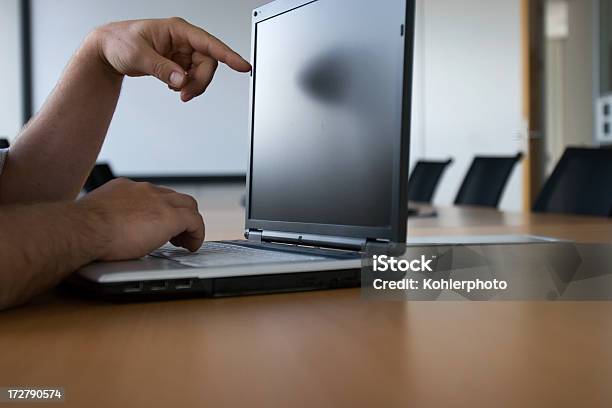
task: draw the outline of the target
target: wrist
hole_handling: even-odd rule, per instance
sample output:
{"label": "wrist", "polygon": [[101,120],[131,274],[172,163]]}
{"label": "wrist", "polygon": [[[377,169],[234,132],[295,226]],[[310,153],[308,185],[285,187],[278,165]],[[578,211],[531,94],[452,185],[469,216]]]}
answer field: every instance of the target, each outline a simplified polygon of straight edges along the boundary
{"label": "wrist", "polygon": [[84,251],[89,262],[104,258],[110,250],[113,236],[112,227],[112,223],[107,214],[96,206],[91,204],[86,200],[81,199],[68,205],[71,207],[68,214],[73,214],[72,219],[76,231],[78,231],[79,239],[86,243],[87,247]]}
{"label": "wrist", "polygon": [[103,72],[113,79],[121,81],[123,79],[124,75],[118,72],[109,62],[106,56],[105,49],[105,39],[109,36],[105,26],[101,26],[90,32],[85,38],[81,47],[81,51],[85,54],[87,59],[93,61],[100,67]]}

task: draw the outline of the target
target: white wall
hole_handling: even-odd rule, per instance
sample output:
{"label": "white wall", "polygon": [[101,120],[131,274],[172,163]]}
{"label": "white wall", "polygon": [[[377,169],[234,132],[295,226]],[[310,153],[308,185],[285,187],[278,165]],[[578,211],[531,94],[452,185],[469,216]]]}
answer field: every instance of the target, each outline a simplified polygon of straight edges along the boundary
{"label": "white wall", "polygon": [[[228,174],[245,172],[247,156],[248,89],[249,75],[235,73],[221,65],[212,84],[203,96],[187,104],[180,102],[177,94],[168,90],[165,85],[152,78],[130,78],[125,81],[120,101],[101,155],[101,160],[109,160],[117,172],[123,174]],[[83,37],[94,27],[109,21],[140,18],[181,16],[215,34],[248,59],[250,52],[251,11],[267,0],[108,0],[32,0],[34,109],[38,110],[57,81],[64,67]]]}
{"label": "white wall", "polygon": [[12,140],[18,133],[22,125],[21,72],[21,60],[19,12],[19,0],[0,0],[0,114],[0,137],[7,137]]}
{"label": "white wall", "polygon": [[[515,154],[523,145],[518,135],[522,133],[521,102],[520,0],[417,0],[412,159],[453,157],[455,162],[444,177],[435,200],[439,204],[451,204],[474,154]],[[135,174],[158,173],[173,174],[232,173],[245,171],[247,139],[248,77],[232,73],[220,67],[216,80],[203,98],[184,106],[173,93],[153,79],[130,79],[126,81],[118,109],[102,153],[102,159],[109,159],[118,172]],[[109,0],[102,2],[90,0],[33,0],[34,96],[35,108],[39,107],[56,82],[65,64],[83,36],[94,26],[110,20],[181,15],[221,37],[243,55],[248,56],[250,40],[250,11],[267,0],[176,0],[171,2],[159,0]],[[502,201],[502,209],[520,210],[521,202],[522,165],[516,168]]]}
{"label": "white wall", "polygon": [[[452,203],[472,159],[477,154],[514,155],[524,147],[520,134],[524,133],[521,109],[521,73],[520,0],[417,0],[417,14],[415,64],[415,83],[412,155],[413,162],[421,156],[434,159],[452,157],[456,160],[444,176],[435,198],[435,203],[445,205]],[[501,202],[502,210],[520,210],[522,201],[522,165],[516,167]]]}

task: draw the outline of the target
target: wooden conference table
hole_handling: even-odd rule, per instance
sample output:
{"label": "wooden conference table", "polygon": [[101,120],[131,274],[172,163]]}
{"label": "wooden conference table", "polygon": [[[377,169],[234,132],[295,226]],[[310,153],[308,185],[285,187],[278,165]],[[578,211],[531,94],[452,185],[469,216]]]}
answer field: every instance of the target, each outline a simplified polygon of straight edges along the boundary
{"label": "wooden conference table", "polygon": [[[459,407],[492,406],[499,407],[612,406],[612,302],[386,302],[361,300],[358,289],[215,299],[199,299],[133,304],[118,304],[72,298],[56,293],[45,294],[26,306],[0,313],[0,386],[64,386],[67,401],[56,406],[103,407],[209,407],[242,406],[289,407],[311,406],[338,407]],[[437,218],[409,220],[410,235],[533,233],[590,242],[612,242],[612,220],[596,218],[502,213],[490,210],[469,208],[442,208]],[[206,211],[209,239],[240,238],[243,219],[239,206],[217,206]]]}

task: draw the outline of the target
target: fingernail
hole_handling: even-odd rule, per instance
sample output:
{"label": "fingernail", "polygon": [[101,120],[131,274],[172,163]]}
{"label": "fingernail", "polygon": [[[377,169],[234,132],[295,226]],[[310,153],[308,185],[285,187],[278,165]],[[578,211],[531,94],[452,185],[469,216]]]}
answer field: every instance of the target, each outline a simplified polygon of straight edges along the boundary
{"label": "fingernail", "polygon": [[184,74],[180,72],[175,71],[173,72],[172,72],[169,79],[172,86],[179,87],[181,86],[183,82]]}

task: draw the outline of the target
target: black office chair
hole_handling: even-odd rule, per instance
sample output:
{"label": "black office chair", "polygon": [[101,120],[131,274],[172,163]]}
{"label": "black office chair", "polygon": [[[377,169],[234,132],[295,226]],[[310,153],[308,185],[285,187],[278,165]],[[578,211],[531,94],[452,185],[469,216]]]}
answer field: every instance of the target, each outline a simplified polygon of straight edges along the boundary
{"label": "black office chair", "polygon": [[8,140],[9,139],[1,138],[0,139],[0,149],[2,149],[9,148],[10,144]]}
{"label": "black office chair", "polygon": [[455,205],[472,205],[497,208],[500,199],[509,178],[514,167],[522,158],[522,153],[518,153],[517,155],[509,157],[493,157],[479,156],[475,157],[463,181],[455,200]]}
{"label": "black office chair", "polygon": [[535,212],[563,213],[599,216],[610,216],[612,208],[612,150],[606,149],[569,147],[565,151],[537,198],[533,208]]}
{"label": "black office chair", "polygon": [[426,203],[431,203],[433,196],[441,178],[448,165],[452,163],[452,158],[445,161],[427,161],[421,160],[416,163],[410,175],[408,183],[408,200],[411,201]]}
{"label": "black office chair", "polygon": [[116,178],[111,168],[108,164],[104,163],[100,163],[95,165],[90,174],[83,187],[86,192],[89,192]]}

